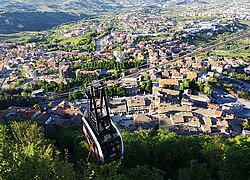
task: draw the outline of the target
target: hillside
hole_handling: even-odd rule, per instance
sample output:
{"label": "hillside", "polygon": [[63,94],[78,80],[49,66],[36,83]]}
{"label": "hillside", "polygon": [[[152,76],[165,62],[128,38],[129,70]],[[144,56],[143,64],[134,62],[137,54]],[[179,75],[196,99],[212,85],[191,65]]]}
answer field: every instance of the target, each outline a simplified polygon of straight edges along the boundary
{"label": "hillside", "polygon": [[155,6],[162,7],[167,4],[178,5],[193,3],[225,3],[234,1],[236,0],[226,0],[222,1],[216,0],[64,0],[66,1],[60,0],[13,0],[15,1],[0,0],[0,12],[13,11],[26,11],[24,12],[31,11],[64,11],[76,13],[94,13],[107,11],[109,10],[130,7],[145,7],[149,6],[151,7]]}
{"label": "hillside", "polygon": [[120,0],[69,0],[64,1],[60,0],[54,0],[56,1],[50,0],[38,0],[34,1],[30,0],[25,1],[23,0],[8,1],[4,0],[0,0],[0,10],[6,11],[13,11],[20,10],[31,11],[35,10],[40,11],[56,11],[60,10],[73,12],[84,12],[82,11],[94,12],[103,11],[114,8],[119,8],[131,5],[151,4],[157,2],[154,0],[132,1],[133,0],[128,1]]}
{"label": "hillside", "polygon": [[132,133],[127,132],[123,132],[123,136],[125,148],[125,155],[123,159],[117,161],[107,165],[98,165],[93,156],[89,154],[89,147],[82,134],[80,128],[74,127],[69,128],[57,125],[53,125],[41,127],[35,123],[29,122],[9,122],[5,124],[0,122],[0,179],[34,179],[102,179],[135,180],[139,179],[152,180],[156,180],[171,179],[175,180],[192,179],[198,180],[209,179],[225,179],[229,180],[242,179],[249,179],[250,175],[249,172],[250,166],[249,162],[250,154],[249,138],[236,137],[232,139],[228,139],[221,137],[216,137],[203,136],[195,137],[181,136],[161,130],[155,132],[145,131],[140,131]]}
{"label": "hillside", "polygon": [[62,12],[5,12],[7,13],[2,13],[0,17],[0,34],[5,34],[14,33],[22,31],[39,31],[49,29],[54,27],[55,26],[72,21],[79,20],[84,18],[89,17],[89,16],[82,14],[80,15],[70,14]]}
{"label": "hillside", "polygon": [[211,3],[220,2],[217,0],[139,0],[83,0],[65,0],[67,1],[59,0],[13,0],[15,1],[0,0],[0,34],[6,34],[27,31],[39,31],[49,29],[60,24],[78,20],[84,17],[89,17],[85,14],[92,15],[97,15],[98,13],[110,11],[124,8],[151,7],[165,7],[164,5],[170,4],[172,8],[172,6],[177,5],[181,5],[189,3]]}

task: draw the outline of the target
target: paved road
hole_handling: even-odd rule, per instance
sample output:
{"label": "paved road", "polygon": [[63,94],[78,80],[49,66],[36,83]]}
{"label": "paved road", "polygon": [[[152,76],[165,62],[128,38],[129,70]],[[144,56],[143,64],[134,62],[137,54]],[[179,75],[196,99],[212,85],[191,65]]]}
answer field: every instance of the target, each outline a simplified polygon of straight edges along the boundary
{"label": "paved road", "polygon": [[58,100],[53,100],[49,101],[51,100],[45,101],[39,102],[39,103],[43,108],[47,107],[49,102],[52,102],[52,107],[55,107],[63,101],[63,99],[56,99]]}
{"label": "paved road", "polygon": [[0,88],[1,88],[5,80],[5,78],[0,78]]}
{"label": "paved road", "polygon": [[220,104],[230,103],[234,103],[238,100],[236,98],[229,94],[224,91],[217,88],[213,87],[212,92],[213,90],[213,94],[216,98],[217,103]]}
{"label": "paved road", "polygon": [[7,77],[9,77],[10,73],[11,75],[12,70],[8,70],[8,71],[4,73],[0,79],[0,90],[1,88],[3,85],[3,84]]}
{"label": "paved road", "polygon": [[243,99],[239,98],[237,99],[237,103],[242,104],[246,107],[244,108],[246,108],[250,109],[250,101],[248,100]]}

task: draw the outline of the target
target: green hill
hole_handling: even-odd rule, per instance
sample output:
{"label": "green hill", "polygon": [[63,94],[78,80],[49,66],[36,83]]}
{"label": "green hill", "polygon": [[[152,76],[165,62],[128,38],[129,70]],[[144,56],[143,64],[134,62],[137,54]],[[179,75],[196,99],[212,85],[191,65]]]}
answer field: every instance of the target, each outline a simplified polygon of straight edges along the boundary
{"label": "green hill", "polygon": [[0,17],[0,33],[4,34],[13,33],[24,31],[39,31],[49,29],[60,24],[72,21],[79,20],[83,18],[90,17],[84,14],[80,15],[72,14],[61,12],[5,12],[7,13],[2,13]]}
{"label": "green hill", "polygon": [[[65,23],[72,21],[78,20],[87,16],[84,14],[95,15],[101,12],[105,12],[124,8],[151,7],[162,7],[165,3],[169,3],[169,1],[173,5],[183,4],[196,2],[201,3],[210,3],[218,2],[223,3],[218,0],[64,0],[15,0],[11,1],[5,0],[0,0],[0,34],[6,34],[27,31],[39,31],[51,28],[60,24]],[[224,3],[232,0],[227,0],[222,2]]]}

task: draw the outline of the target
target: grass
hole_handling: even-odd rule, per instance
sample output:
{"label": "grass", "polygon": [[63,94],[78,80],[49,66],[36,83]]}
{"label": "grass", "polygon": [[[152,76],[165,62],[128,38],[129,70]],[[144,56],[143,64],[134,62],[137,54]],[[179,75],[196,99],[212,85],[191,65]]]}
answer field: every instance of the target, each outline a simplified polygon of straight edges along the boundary
{"label": "grass", "polygon": [[166,38],[166,36],[164,35],[160,35],[162,36],[150,36],[146,39],[151,40],[161,40]]}
{"label": "grass", "polygon": [[250,26],[250,21],[242,20],[241,23],[245,25]]}
{"label": "grass", "polygon": [[60,40],[60,45],[67,44],[69,44],[73,46],[77,44],[78,44],[81,39],[82,38],[76,37],[70,37],[72,38],[67,38],[66,40],[66,38],[61,41]]}
{"label": "grass", "polygon": [[248,52],[240,52],[242,53],[236,52],[213,52],[211,53],[210,54],[210,55],[214,55],[228,57],[242,58],[247,61],[249,61],[250,53]]}
{"label": "grass", "polygon": [[4,41],[19,42],[19,43],[22,42],[26,41],[28,39],[32,36],[38,33],[38,32],[29,31],[25,31],[23,32],[16,33],[2,34],[0,32],[0,41]]}

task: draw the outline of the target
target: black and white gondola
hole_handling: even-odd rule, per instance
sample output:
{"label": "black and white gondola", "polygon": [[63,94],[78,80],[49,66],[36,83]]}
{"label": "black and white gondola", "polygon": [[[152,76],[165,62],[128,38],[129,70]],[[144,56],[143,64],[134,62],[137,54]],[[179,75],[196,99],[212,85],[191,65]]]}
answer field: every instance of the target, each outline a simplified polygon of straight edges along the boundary
{"label": "black and white gondola", "polygon": [[[102,164],[109,163],[113,161],[121,158],[124,154],[124,148],[123,143],[122,136],[119,130],[113,122],[109,114],[107,98],[106,97],[104,87],[97,87],[91,86],[90,93],[87,95],[89,100],[89,107],[86,111],[84,117],[82,118],[82,122],[83,126],[82,127],[83,133],[94,155],[99,163]],[[99,104],[96,103],[99,99]]]}

